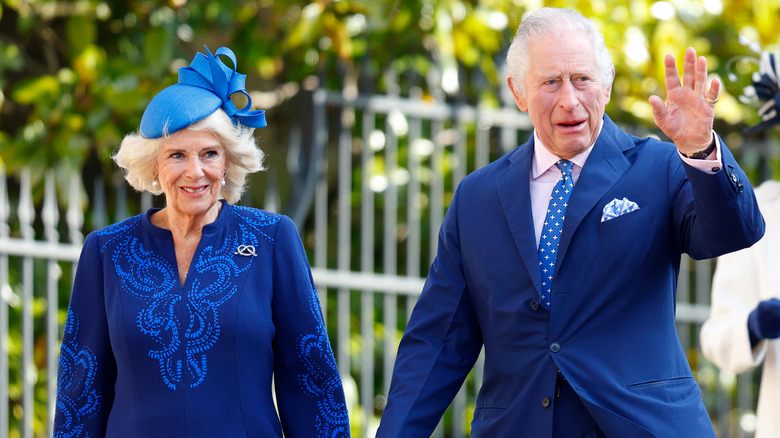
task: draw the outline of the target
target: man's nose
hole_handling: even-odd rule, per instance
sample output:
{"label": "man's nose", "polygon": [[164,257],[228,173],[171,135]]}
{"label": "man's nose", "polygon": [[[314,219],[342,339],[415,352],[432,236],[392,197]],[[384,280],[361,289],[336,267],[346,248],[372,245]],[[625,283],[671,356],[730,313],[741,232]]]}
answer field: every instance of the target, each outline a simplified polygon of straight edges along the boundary
{"label": "man's nose", "polygon": [[569,111],[573,111],[579,104],[579,96],[577,90],[574,86],[570,80],[563,80],[560,91],[561,93],[560,100],[560,104],[565,110]]}

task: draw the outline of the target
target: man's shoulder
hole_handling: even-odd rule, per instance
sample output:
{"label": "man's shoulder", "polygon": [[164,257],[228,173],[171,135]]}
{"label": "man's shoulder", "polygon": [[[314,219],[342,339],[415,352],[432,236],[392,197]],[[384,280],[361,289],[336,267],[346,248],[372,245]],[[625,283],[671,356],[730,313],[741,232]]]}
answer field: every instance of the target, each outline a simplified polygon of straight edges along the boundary
{"label": "man's shoulder", "polygon": [[525,148],[530,148],[534,147],[530,143],[525,143],[509,151],[499,158],[480,168],[475,170],[465,177],[463,183],[483,182],[486,180],[494,180],[502,171],[511,166],[514,161],[520,159],[519,155],[521,155]]}
{"label": "man's shoulder", "polygon": [[676,146],[670,142],[662,140],[654,136],[640,137],[633,135],[629,135],[631,138],[633,143],[633,147],[638,154],[651,154],[657,156],[663,156],[667,158],[670,156],[676,156]]}
{"label": "man's shoulder", "polygon": [[673,153],[676,149],[673,143],[662,140],[655,134],[651,132],[643,132],[639,133],[629,127],[619,126],[606,116],[602,134],[607,140],[618,144],[621,149],[625,153],[654,153],[665,152],[669,154]]}
{"label": "man's shoulder", "polygon": [[682,160],[678,159],[676,146],[672,143],[661,139],[657,136],[651,133],[643,133],[638,135],[615,126],[607,138],[609,141],[613,142],[615,146],[622,154],[628,162],[633,165],[636,163],[643,163],[648,166],[655,166],[671,164],[673,165],[678,164],[682,167]]}

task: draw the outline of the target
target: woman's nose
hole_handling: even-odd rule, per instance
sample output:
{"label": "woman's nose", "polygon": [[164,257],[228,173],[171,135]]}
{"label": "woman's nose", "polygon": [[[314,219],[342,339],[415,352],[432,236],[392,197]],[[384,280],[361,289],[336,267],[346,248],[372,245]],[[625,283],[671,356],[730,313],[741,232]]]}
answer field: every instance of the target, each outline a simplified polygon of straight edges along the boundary
{"label": "woman's nose", "polygon": [[202,164],[199,159],[199,157],[192,157],[188,160],[187,167],[187,176],[196,179],[200,178],[203,174]]}

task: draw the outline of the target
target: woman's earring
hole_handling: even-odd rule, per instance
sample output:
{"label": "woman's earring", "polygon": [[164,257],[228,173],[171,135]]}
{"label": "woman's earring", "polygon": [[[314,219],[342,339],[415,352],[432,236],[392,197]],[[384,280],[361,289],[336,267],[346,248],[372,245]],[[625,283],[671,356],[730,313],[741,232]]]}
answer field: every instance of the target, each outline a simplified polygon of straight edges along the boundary
{"label": "woman's earring", "polygon": [[226,175],[226,170],[223,174],[222,184],[223,186],[226,185],[225,177]]}
{"label": "woman's earring", "polygon": [[158,186],[158,182],[156,178],[155,178],[152,183],[153,187],[156,189]]}

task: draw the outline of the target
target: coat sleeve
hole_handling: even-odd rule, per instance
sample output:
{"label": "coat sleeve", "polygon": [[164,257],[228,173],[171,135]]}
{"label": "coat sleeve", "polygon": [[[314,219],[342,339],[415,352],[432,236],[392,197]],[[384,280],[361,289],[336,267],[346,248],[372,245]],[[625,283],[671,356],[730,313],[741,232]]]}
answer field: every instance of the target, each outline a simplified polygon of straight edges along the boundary
{"label": "coat sleeve", "polygon": [[752,351],[750,343],[747,326],[748,315],[759,303],[759,287],[755,271],[757,265],[750,248],[723,256],[719,258],[713,279],[710,315],[703,325],[700,334],[700,341],[703,354],[720,368],[739,373],[746,371],[760,363],[765,355],[767,343],[764,339]]}
{"label": "coat sleeve", "polygon": [[780,183],[768,181],[754,191],[769,226],[766,236],[752,247],[722,256],[718,260],[713,279],[710,315],[703,325],[700,334],[700,341],[703,354],[720,368],[739,373],[746,371],[762,362],[766,354],[768,343],[765,339],[751,349],[747,326],[748,316],[761,300],[777,296],[771,281],[772,276],[766,269],[773,267],[776,263],[772,258],[772,245],[776,243],[774,228],[778,219],[775,213],[778,209],[777,203],[780,198]]}
{"label": "coat sleeve", "polygon": [[83,247],[76,272],[59,357],[55,419],[54,424],[54,437],[104,436],[106,424],[114,396],[114,385],[116,378],[116,365],[110,342],[103,287],[103,268],[100,257],[97,235],[93,232],[87,238]]}
{"label": "coat sleeve", "polygon": [[432,265],[421,295],[415,306],[399,346],[386,407],[377,434],[377,438],[430,436],[479,356],[483,340],[469,296],[461,256],[458,232],[458,194],[456,193],[440,229],[437,255]]}
{"label": "coat sleeve", "polygon": [[285,436],[291,438],[348,437],[350,433],[348,413],[341,380],[324,323],[319,300],[313,284],[308,261],[294,223],[288,217],[283,217],[278,223],[274,239],[273,318],[275,330],[273,345],[275,358],[274,367],[274,383],[280,418]]}

